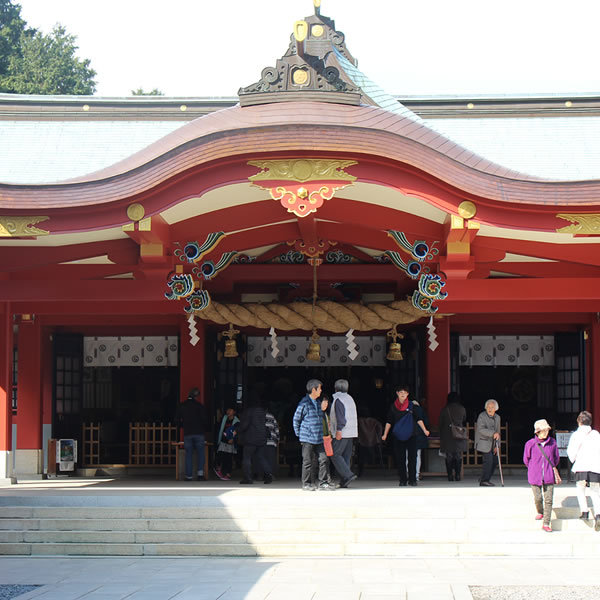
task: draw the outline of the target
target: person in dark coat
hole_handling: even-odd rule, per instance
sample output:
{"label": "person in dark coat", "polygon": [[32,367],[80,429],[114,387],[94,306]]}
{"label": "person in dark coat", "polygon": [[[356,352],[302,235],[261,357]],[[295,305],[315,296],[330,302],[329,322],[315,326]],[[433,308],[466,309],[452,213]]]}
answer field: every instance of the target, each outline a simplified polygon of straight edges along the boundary
{"label": "person in dark coat", "polygon": [[204,472],[205,458],[205,433],[208,429],[207,422],[206,411],[198,388],[192,388],[189,393],[185,401],[178,406],[176,416],[176,423],[183,428],[184,436],[185,462],[185,479],[189,481],[193,479],[193,461],[194,449],[197,453],[197,476],[199,480],[203,480],[205,476]]}
{"label": "person in dark coat", "polygon": [[[407,386],[400,385],[395,388],[396,398],[389,409],[382,438],[384,442],[392,430],[393,445],[399,478],[399,486],[413,485],[417,486],[416,471],[417,441],[416,428],[420,428],[425,436],[429,437],[430,433],[425,426],[423,419],[423,414],[420,406],[415,406],[409,399],[409,390]],[[409,417],[412,420],[409,439],[400,439],[396,438],[395,426],[399,421]],[[408,456],[408,469],[407,466],[407,454]]]}
{"label": "person in dark coat", "polygon": [[267,430],[266,425],[266,410],[258,394],[253,394],[250,399],[249,406],[243,411],[237,431],[238,440],[243,446],[243,457],[242,462],[243,478],[240,484],[253,484],[252,472],[252,460],[256,460],[257,471],[264,473],[264,484],[270,484],[273,480],[271,469],[266,457]]}
{"label": "person in dark coat", "polygon": [[464,426],[466,418],[466,412],[465,408],[462,404],[459,394],[455,392],[449,392],[447,399],[447,404],[442,410],[439,418],[440,440],[440,451],[445,454],[446,468],[449,481],[460,481],[462,472],[462,468],[463,452],[467,450],[467,440],[458,440],[453,437],[451,429],[451,425]]}

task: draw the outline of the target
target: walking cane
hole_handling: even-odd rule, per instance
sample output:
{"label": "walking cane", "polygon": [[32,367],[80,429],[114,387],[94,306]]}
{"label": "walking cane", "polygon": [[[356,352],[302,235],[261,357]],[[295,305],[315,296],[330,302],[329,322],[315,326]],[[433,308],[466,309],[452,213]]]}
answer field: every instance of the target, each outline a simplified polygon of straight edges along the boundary
{"label": "walking cane", "polygon": [[502,468],[501,461],[500,440],[495,440],[495,444],[497,451],[498,464],[501,482],[501,486],[504,487],[504,482]]}

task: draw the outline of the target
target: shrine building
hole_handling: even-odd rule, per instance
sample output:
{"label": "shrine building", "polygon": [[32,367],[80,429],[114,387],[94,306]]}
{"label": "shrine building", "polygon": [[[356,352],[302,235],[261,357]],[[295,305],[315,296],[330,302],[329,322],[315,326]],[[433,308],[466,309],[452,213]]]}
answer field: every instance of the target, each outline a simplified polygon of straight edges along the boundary
{"label": "shrine building", "polygon": [[267,399],[289,442],[292,415],[309,378],[319,378],[330,392],[336,379],[347,378],[360,413],[384,420],[396,384],[408,383],[413,399],[423,399],[434,430],[449,391],[460,392],[471,424],[489,397],[498,400],[505,429],[506,462],[519,463],[534,420],[545,417],[556,430],[573,430],[578,411],[588,409],[600,423],[600,95],[396,98],[384,92],[361,71],[343,35],[317,5],[313,14],[294,24],[290,45],[281,58],[249,75],[237,98],[121,98],[0,95],[0,479],[42,476],[48,469],[48,440],[66,438],[78,440],[78,467],[174,468],[175,406],[196,386],[215,421],[229,404],[241,408],[253,388]]}

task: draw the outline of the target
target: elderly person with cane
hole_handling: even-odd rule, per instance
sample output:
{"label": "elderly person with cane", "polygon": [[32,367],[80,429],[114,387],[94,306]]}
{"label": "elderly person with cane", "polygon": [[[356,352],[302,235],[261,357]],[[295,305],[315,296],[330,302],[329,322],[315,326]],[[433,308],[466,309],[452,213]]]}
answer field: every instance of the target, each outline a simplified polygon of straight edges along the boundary
{"label": "elderly person with cane", "polygon": [[496,442],[500,440],[500,416],[496,413],[499,407],[498,402],[493,399],[488,399],[485,404],[485,410],[480,413],[476,422],[475,439],[475,449],[482,454],[482,471],[480,479],[480,486],[492,487],[495,485],[490,481],[493,475],[495,467],[495,456],[498,452],[498,448]]}

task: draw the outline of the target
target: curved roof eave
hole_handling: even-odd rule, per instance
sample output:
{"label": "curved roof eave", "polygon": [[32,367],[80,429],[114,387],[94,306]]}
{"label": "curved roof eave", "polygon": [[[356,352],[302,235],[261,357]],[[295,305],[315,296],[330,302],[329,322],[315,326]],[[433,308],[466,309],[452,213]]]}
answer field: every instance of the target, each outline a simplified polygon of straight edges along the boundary
{"label": "curved roof eave", "polygon": [[465,192],[498,201],[533,204],[595,205],[600,194],[600,181],[568,181],[549,180],[520,173],[493,163],[454,142],[431,128],[423,121],[390,112],[374,106],[352,106],[313,102],[284,102],[242,108],[238,106],[218,111],[194,120],[126,159],[100,171],[54,184],[28,185],[0,185],[0,207],[11,209],[33,209],[72,206],[87,206],[123,200],[150,189],[188,169],[220,159],[247,154],[303,151],[363,154],[390,159],[411,165]]}

